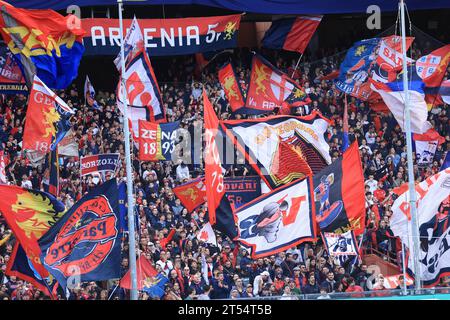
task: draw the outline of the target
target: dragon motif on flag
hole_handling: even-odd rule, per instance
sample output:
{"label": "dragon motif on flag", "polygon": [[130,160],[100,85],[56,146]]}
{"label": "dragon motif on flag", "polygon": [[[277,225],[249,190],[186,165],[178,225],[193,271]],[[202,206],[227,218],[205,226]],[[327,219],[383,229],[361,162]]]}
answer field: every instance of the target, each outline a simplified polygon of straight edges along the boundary
{"label": "dragon motif on flag", "polygon": [[233,87],[235,83],[234,78],[230,76],[229,76],[225,78],[224,88],[229,98],[234,98],[238,101],[239,97],[233,88]]}
{"label": "dragon motif on flag", "polygon": [[225,32],[225,36],[224,39],[227,40],[231,40],[236,30],[236,26],[237,22],[231,23],[233,22],[228,22],[225,27],[224,32]]}
{"label": "dragon motif on flag", "polygon": [[16,213],[17,221],[18,226],[22,229],[27,237],[39,239],[43,234],[49,230],[53,222],[55,222],[58,215],[50,200],[50,199],[42,197],[41,195],[30,192],[17,193],[17,201],[12,206],[12,211]]}
{"label": "dragon motif on flag", "polygon": [[255,91],[258,95],[261,90],[265,96],[266,94],[266,88],[262,81],[268,81],[268,72],[266,72],[265,67],[266,66],[262,65],[258,66],[258,64],[255,64],[255,68],[256,74],[257,76],[255,81],[257,86],[256,90]]}

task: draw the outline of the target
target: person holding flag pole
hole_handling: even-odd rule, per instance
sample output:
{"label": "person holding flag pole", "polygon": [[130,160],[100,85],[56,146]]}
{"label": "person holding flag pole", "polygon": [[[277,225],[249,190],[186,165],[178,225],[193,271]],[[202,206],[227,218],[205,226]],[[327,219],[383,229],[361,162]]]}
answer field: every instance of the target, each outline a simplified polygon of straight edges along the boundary
{"label": "person holding flag pole", "polygon": [[128,106],[127,101],[127,96],[125,80],[123,76],[125,73],[125,58],[124,51],[123,30],[124,32],[122,14],[123,0],[117,0],[119,17],[120,41],[120,51],[121,73],[120,81],[122,81],[122,86],[124,100],[123,101],[123,106],[124,110],[123,115],[123,125],[125,145],[125,158],[127,182],[127,203],[128,207],[127,210],[129,237],[129,261],[131,281],[131,291],[130,300],[138,300],[136,265],[135,223],[134,212],[132,174],[131,163],[130,140],[129,122],[126,116],[128,114],[127,110]]}

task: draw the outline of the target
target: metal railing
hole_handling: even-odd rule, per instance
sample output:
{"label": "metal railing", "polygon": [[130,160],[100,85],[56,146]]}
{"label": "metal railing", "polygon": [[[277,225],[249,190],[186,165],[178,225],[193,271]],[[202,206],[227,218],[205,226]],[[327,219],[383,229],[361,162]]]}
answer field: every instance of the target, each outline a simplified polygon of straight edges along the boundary
{"label": "metal railing", "polygon": [[375,299],[404,300],[404,299],[419,300],[425,299],[430,300],[450,300],[450,287],[442,287],[440,288],[434,288],[417,290],[415,289],[406,289],[406,293],[403,289],[396,289],[382,290],[358,292],[345,292],[322,294],[304,294],[280,296],[265,296],[251,297],[232,299],[221,299],[224,300],[342,300],[355,299],[370,300]]}

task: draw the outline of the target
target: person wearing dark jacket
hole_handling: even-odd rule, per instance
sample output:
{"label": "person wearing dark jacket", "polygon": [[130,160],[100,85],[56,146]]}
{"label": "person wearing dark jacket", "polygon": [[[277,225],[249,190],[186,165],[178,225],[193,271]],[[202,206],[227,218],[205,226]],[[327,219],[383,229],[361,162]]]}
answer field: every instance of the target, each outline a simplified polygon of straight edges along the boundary
{"label": "person wearing dark jacket", "polygon": [[306,285],[302,290],[304,294],[316,294],[320,293],[320,289],[319,286],[316,281],[314,275],[310,275],[308,279],[308,283]]}
{"label": "person wearing dark jacket", "polygon": [[213,292],[210,294],[212,294],[214,299],[225,299],[229,297],[231,289],[229,285],[224,281],[224,274],[221,272],[219,272],[216,279],[213,279],[212,283],[213,287]]}

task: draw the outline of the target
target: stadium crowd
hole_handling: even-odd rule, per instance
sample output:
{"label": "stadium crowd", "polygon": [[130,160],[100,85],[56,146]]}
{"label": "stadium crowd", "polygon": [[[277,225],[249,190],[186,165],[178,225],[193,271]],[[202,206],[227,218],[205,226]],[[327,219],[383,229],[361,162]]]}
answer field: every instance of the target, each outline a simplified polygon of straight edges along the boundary
{"label": "stadium crowd", "polygon": [[[173,187],[203,174],[203,167],[169,162],[140,162],[135,157],[133,162],[136,209],[139,216],[139,253],[147,258],[155,268],[169,278],[162,300],[244,298],[278,296],[287,299],[303,294],[316,294],[322,299],[330,298],[329,293],[350,292],[358,296],[363,291],[379,291],[385,289],[382,273],[372,277],[367,265],[361,262],[338,265],[327,253],[321,240],[315,243],[306,243],[271,256],[254,260],[250,258],[247,251],[224,236],[217,234],[217,247],[197,241],[198,230],[207,222],[207,208],[203,205],[190,214],[171,191]],[[391,206],[394,200],[393,189],[403,184],[407,178],[405,138],[392,114],[376,113],[364,102],[349,97],[348,109],[350,141],[358,140],[363,169],[366,180],[366,231],[361,242],[363,249],[372,248],[401,264],[399,243],[390,230],[389,219],[392,214]],[[211,63],[199,74],[193,57],[178,58],[162,75],[157,71],[168,121],[180,120],[184,128],[188,129],[202,120],[202,82],[221,120],[233,117],[217,78],[217,72],[221,59]],[[332,80],[321,80],[321,76],[328,74],[339,67],[339,55],[323,58],[312,63],[304,62],[294,71],[296,60],[284,58],[282,54],[271,52],[271,59],[277,67],[293,76],[309,95],[313,103],[291,110],[294,115],[306,115],[317,109],[331,121],[326,139],[330,146],[330,152],[333,161],[342,154],[344,96],[336,91]],[[73,86],[59,94],[69,105],[77,110],[71,121],[81,156],[118,151],[124,161],[124,151],[122,127],[114,93],[99,90],[96,98],[101,108],[97,111],[85,105],[82,90]],[[9,160],[6,170],[7,179],[11,184],[42,190],[49,180],[49,172],[42,163],[33,168],[21,149],[26,110],[26,95],[3,96],[0,106],[0,141]],[[24,300],[47,299],[44,294],[25,281],[5,274],[6,266],[10,259],[15,239],[0,215],[0,299]],[[81,180],[77,158],[64,158],[60,169],[60,199],[68,208],[99,182],[91,176]],[[446,141],[437,148],[432,165],[422,168],[416,166],[415,179],[420,181],[438,172],[446,151],[450,149],[449,122],[450,109],[445,105],[435,105],[429,113],[429,119]],[[127,299],[129,291],[117,286],[118,280],[111,281],[82,283],[79,288],[71,290],[69,299],[80,300]],[[247,51],[235,50],[231,58],[234,63],[239,81],[244,89],[248,84],[251,57]],[[241,176],[255,174],[249,166],[237,165],[227,170],[227,175]],[[123,241],[122,274],[128,271],[128,243]],[[138,299],[159,299],[142,291]],[[121,179],[125,178],[124,162],[117,175]],[[429,52],[419,52],[414,44],[413,58]]]}

